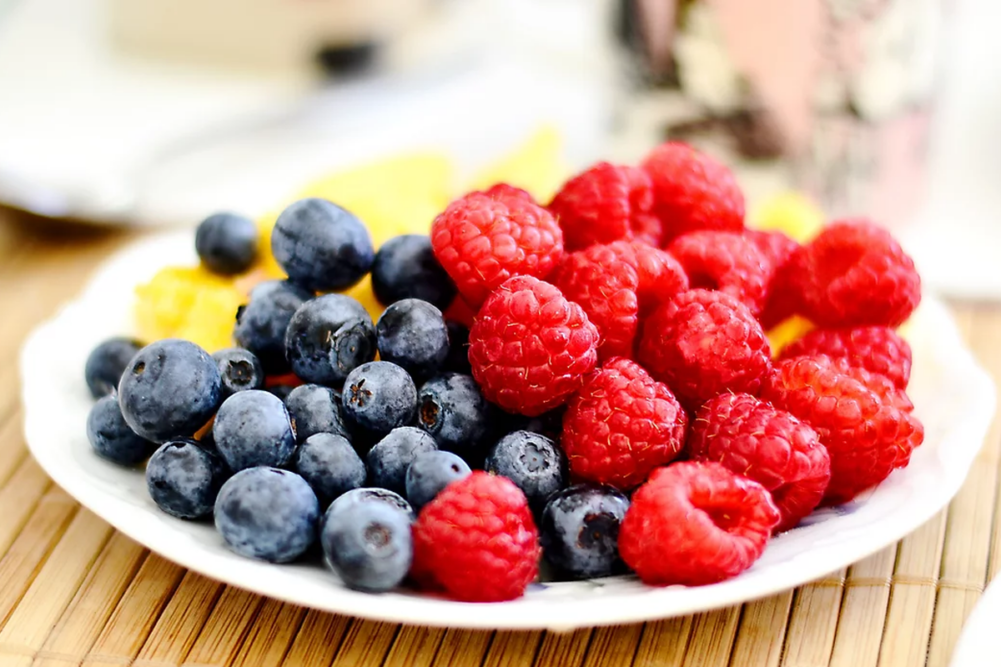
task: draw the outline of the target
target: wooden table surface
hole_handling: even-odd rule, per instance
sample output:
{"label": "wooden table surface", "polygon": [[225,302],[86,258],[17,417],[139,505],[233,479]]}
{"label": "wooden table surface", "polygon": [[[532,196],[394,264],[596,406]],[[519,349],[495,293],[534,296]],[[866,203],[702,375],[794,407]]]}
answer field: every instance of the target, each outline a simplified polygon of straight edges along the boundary
{"label": "wooden table surface", "polygon": [[[207,580],[148,552],[83,508],[48,479],[25,450],[16,361],[21,342],[33,327],[75,294],[97,263],[136,235],[63,225],[0,209],[0,474],[0,665],[90,666],[243,665],[429,665],[750,666],[947,666],[963,623],[986,585],[1001,569],[1001,496],[998,492],[1000,429],[996,420],[963,489],[949,507],[909,537],[858,564],[787,593],[732,608],[664,621],[562,634],[543,632],[474,632],[407,627],[356,620],[279,603]],[[997,382],[1001,376],[1001,305],[955,302],[951,306],[967,342]]]}

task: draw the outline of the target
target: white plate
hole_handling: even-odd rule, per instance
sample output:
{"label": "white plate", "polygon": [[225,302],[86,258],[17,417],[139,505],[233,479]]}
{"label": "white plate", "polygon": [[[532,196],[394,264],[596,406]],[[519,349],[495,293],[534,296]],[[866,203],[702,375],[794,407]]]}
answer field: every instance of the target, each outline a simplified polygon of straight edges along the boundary
{"label": "white plate", "polygon": [[742,576],[713,586],[650,588],[627,576],[580,583],[537,584],[518,601],[493,604],[460,603],[405,592],[376,595],[347,591],[329,571],[311,564],[278,566],[243,558],[228,551],[210,524],[184,522],[160,513],[148,497],[142,472],[118,468],[94,456],[85,437],[85,422],[92,403],[83,379],[83,364],[92,347],[109,336],[129,333],[133,287],[162,265],[193,260],[190,233],[148,239],[128,248],[107,264],[80,297],[30,336],[21,358],[26,438],[35,458],[61,487],[119,530],[163,556],[193,570],[235,586],[305,606],[386,621],[470,628],[571,628],[670,617],[730,605],[780,592],[820,577],[859,560],[913,531],[947,504],[960,487],[983,440],[994,409],[994,386],[963,346],[953,323],[942,305],[928,298],[915,318],[912,341],[915,357],[911,396],[926,427],[926,443],[915,452],[910,466],[852,504],[814,514],[800,527],[771,541],[762,558]]}
{"label": "white plate", "polygon": [[999,621],[1001,621],[1001,579],[996,579],[986,589],[965,624],[954,651],[950,667],[985,667],[998,664],[1001,651],[1001,634],[999,634]]}

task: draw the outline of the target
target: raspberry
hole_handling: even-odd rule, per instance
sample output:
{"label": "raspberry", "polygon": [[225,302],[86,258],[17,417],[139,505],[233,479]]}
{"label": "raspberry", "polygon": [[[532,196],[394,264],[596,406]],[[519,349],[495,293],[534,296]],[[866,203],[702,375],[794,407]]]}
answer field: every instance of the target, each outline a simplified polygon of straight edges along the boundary
{"label": "raspberry", "polygon": [[555,286],[529,276],[518,276],[508,280],[485,301],[476,317],[469,336],[469,360],[474,378],[480,386],[484,397],[509,411],[529,416],[537,416],[561,404],[582,385],[584,375],[594,370],[597,360],[598,331],[578,304],[567,300]]}
{"label": "raspberry", "polygon": [[667,142],[653,149],[642,164],[642,168],[650,175],[654,199],[653,212],[661,221],[663,228],[662,244],[667,244],[682,234],[703,229],[738,232],[743,229],[745,209],[744,197],[731,171],[719,162],[683,143]]}
{"label": "raspberry", "polygon": [[601,162],[569,180],[556,195],[548,207],[563,230],[566,249],[577,250],[596,244],[637,237],[654,244],[660,244],[660,222],[650,211],[653,201],[650,178],[645,172],[634,167],[619,166]]}
{"label": "raspberry", "polygon": [[727,391],[756,394],[770,365],[769,345],[760,325],[742,303],[726,293],[695,289],[682,293],[656,310],[644,324],[638,347],[638,359],[656,379],[667,384],[686,408],[693,410],[710,398]]}
{"label": "raspberry", "polygon": [[735,576],[749,567],[760,557],[780,515],[769,494],[759,483],[735,474],[720,464],[709,462],[681,462],[652,472],[649,481],[634,493],[619,532],[619,546],[621,557],[643,582],[652,585],[701,585],[715,583]]}
{"label": "raspberry", "polygon": [[692,459],[714,461],[761,484],[769,491],[782,516],[776,532],[792,529],[820,503],[830,479],[830,459],[827,451],[820,443],[816,431],[790,414],[747,394],[723,394],[704,403],[693,420],[688,440],[689,454]]}
{"label": "raspberry", "polygon": [[598,349],[599,359],[621,356],[632,357],[638,318],[638,301],[637,294],[639,282],[636,270],[631,264],[622,261],[617,253],[607,245],[593,245],[585,250],[564,255],[553,281],[566,298],[580,305],[599,332],[600,338]]}
{"label": "raspberry", "polygon": [[443,589],[450,597],[463,601],[476,602],[506,601],[520,597],[537,575],[540,552],[537,530],[524,494],[507,478],[475,470],[466,477],[447,486],[422,509],[413,527],[413,563],[410,574],[422,587]]}
{"label": "raspberry", "polygon": [[796,250],[801,246],[783,232],[779,231],[746,230],[744,235],[753,242],[771,265],[776,270],[787,262]]}
{"label": "raspberry", "polygon": [[618,241],[609,245],[623,261],[628,263],[636,269],[639,281],[638,292],[640,314],[641,318],[653,311],[660,303],[669,300],[681,292],[689,289],[689,281],[684,269],[678,261],[664,250],[633,240],[635,241]]}
{"label": "raspberry", "polygon": [[627,359],[616,358],[610,360],[596,373],[590,376],[581,389],[569,402],[563,422],[562,445],[567,455],[571,473],[575,479],[611,485],[625,491],[641,484],[652,470],[673,460],[683,447],[687,416],[668,387],[652,378],[641,366]]}
{"label": "raspberry", "polygon": [[920,302],[920,278],[911,259],[886,230],[864,220],[849,220],[833,223],[827,227],[810,243],[797,252],[790,261],[790,274],[798,283],[803,315],[821,327],[845,327],[867,325],[897,326],[907,319]]}
{"label": "raspberry", "polygon": [[[841,371],[836,361],[824,356],[788,358],[777,363],[762,390],[762,397],[811,425],[818,433],[831,458],[831,479],[823,501],[827,504],[838,504],[849,501],[862,491],[882,481],[896,468],[907,464],[911,451],[923,441],[923,427],[909,412],[901,409],[868,387],[859,379]],[[861,379],[865,371],[855,370]]]}
{"label": "raspberry", "polygon": [[502,184],[483,192],[473,192],[451,203],[434,221],[431,232],[432,245],[436,258],[455,283],[460,293],[471,306],[478,307],[491,292],[512,276],[524,274],[544,279],[556,267],[563,250],[562,232],[550,213],[533,202],[527,192]]}
{"label": "raspberry", "polygon": [[747,230],[745,234],[755,244],[771,265],[766,292],[766,298],[759,317],[765,329],[769,330],[799,312],[797,291],[794,287],[796,276],[788,272],[786,268],[793,256],[799,248],[799,244],[780,231]]}
{"label": "raspberry", "polygon": [[668,252],[677,259],[686,271],[692,287],[719,290],[732,296],[746,305],[756,317],[764,306],[769,282],[774,268],[752,239],[741,234],[730,232],[700,231],[687,234],[674,240],[668,248]]}
{"label": "raspberry", "polygon": [[850,364],[887,377],[898,387],[905,389],[909,380],[912,361],[912,353],[909,343],[888,327],[872,326],[841,329],[817,329],[811,331],[782,350],[780,358],[821,354],[836,358],[846,358]]}

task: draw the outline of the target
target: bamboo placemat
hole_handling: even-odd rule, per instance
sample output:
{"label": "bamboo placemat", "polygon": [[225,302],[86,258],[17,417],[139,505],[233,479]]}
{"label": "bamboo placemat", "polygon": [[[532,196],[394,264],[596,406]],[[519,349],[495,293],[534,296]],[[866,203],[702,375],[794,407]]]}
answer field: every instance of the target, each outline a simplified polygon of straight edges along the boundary
{"label": "bamboo placemat", "polygon": [[[965,486],[949,508],[901,542],[853,566],[795,590],[736,607],[659,622],[572,632],[474,632],[395,626],[322,613],[262,598],[195,575],[145,550],[84,509],[51,482],[25,450],[16,363],[21,342],[32,327],[73,295],[100,260],[127,240],[127,235],[68,227],[55,229],[39,220],[0,209],[0,347],[0,666],[113,667],[320,665],[590,666],[690,666],[879,667],[947,665],[964,621],[989,581],[1001,568],[1001,495],[998,490],[1001,424],[996,420]],[[960,302],[953,307],[965,339],[996,380],[1001,381],[1001,306]]]}

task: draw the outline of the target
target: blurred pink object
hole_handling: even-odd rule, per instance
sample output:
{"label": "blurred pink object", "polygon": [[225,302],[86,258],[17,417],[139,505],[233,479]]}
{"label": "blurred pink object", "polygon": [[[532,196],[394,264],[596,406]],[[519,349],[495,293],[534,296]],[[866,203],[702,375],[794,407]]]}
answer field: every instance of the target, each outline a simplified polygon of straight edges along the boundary
{"label": "blurred pink object", "polygon": [[663,124],[668,136],[697,144],[733,165],[753,196],[792,187],[805,189],[819,199],[831,216],[865,212],[893,227],[908,217],[921,189],[929,119],[935,96],[942,27],[950,3],[946,0],[693,0],[638,0],[637,7],[649,67],[661,74],[665,89]]}

